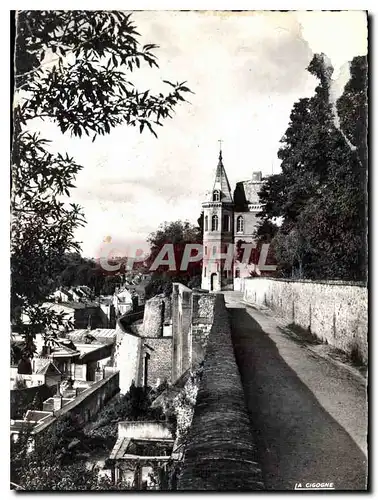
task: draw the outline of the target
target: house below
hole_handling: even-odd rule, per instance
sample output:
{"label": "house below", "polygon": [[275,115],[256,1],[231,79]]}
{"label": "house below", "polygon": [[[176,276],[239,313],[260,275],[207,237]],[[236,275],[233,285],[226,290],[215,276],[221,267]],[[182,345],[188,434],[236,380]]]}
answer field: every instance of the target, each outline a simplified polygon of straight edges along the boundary
{"label": "house below", "polygon": [[155,421],[126,421],[118,423],[118,437],[110,455],[109,460],[112,472],[112,478],[114,482],[125,481],[131,486],[137,490],[164,490],[168,489],[168,465],[172,458],[172,454],[175,440],[169,427],[165,422]]}

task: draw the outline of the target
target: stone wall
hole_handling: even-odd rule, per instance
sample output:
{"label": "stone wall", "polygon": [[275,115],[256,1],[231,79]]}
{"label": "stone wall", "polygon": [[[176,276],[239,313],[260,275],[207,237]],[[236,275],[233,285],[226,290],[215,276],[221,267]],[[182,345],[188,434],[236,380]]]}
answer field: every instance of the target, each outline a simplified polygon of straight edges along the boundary
{"label": "stone wall", "polygon": [[47,429],[51,429],[61,417],[69,415],[79,417],[78,422],[83,425],[94,417],[98,412],[106,403],[112,397],[119,392],[119,373],[117,372],[101,380],[92,384],[89,388],[80,393],[73,401],[67,404],[36,426],[33,431],[33,435],[40,437]]}
{"label": "stone wall", "polygon": [[123,335],[117,335],[119,342],[116,349],[115,357],[115,365],[120,371],[120,377],[119,384],[121,393],[124,394],[128,391],[133,380],[136,385],[140,385],[139,375],[140,365],[141,339],[136,335],[134,335],[123,330],[120,322],[117,323],[117,330]]}
{"label": "stone wall", "polygon": [[366,363],[368,359],[368,346],[367,342],[368,322],[368,298],[366,286],[350,282],[319,281],[315,282],[265,278],[252,278],[243,280],[244,300],[250,303],[267,306],[283,317],[289,324],[293,323],[309,331],[321,340],[350,354],[357,354]]}
{"label": "stone wall", "polygon": [[144,343],[144,350],[149,353],[150,357],[148,361],[148,386],[157,386],[165,380],[171,383],[172,359],[172,337],[164,337],[162,338],[151,338],[143,339]]}
{"label": "stone wall", "polygon": [[206,355],[192,422],[186,444],[182,471],[178,480],[178,489],[199,491],[250,490],[263,490],[261,471],[256,458],[256,451],[238,368],[235,360],[228,315],[224,301],[224,296],[219,294],[215,297],[214,318],[206,350]]}
{"label": "stone wall", "polygon": [[179,283],[173,283],[172,300],[172,382],[174,383],[191,365],[191,359],[192,355],[191,350],[192,345],[191,338],[192,308],[192,290],[189,288]]}
{"label": "stone wall", "polygon": [[159,337],[163,336],[163,327],[171,322],[171,299],[161,294],[155,296],[147,301],[145,305],[143,323],[143,327],[138,332],[139,335],[151,338],[152,337]]}
{"label": "stone wall", "polygon": [[192,300],[192,325],[191,329],[192,335],[192,365],[197,365],[204,359],[206,346],[213,321],[213,315],[215,298],[215,294],[209,293],[200,293],[194,292]]}
{"label": "stone wall", "polygon": [[140,334],[144,336],[153,337],[162,337],[163,333],[164,313],[165,305],[164,301],[161,296],[158,295],[146,301],[145,306],[143,322],[143,328]]}
{"label": "stone wall", "polygon": [[150,421],[124,421],[118,423],[118,437],[128,438],[133,439],[172,439],[172,434],[170,430],[168,425],[164,422]]}
{"label": "stone wall", "polygon": [[211,293],[193,292],[192,315],[192,324],[212,324],[213,320],[213,311],[214,307],[215,295]]}
{"label": "stone wall", "polygon": [[211,293],[197,292],[193,292],[190,288],[178,283],[174,283],[172,295],[172,380],[173,384],[185,371],[194,367],[203,360],[207,340],[213,319],[213,312],[215,295]]}

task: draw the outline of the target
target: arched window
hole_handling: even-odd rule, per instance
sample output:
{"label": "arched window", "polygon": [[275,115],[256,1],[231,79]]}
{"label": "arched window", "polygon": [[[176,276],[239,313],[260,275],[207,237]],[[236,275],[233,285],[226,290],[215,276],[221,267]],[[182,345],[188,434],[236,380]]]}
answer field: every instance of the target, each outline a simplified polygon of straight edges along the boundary
{"label": "arched window", "polygon": [[220,201],[220,192],[217,190],[216,189],[213,193],[213,201],[217,202]]}
{"label": "arched window", "polygon": [[218,231],[218,217],[217,215],[213,215],[212,218],[212,231]]}
{"label": "arched window", "polygon": [[240,233],[244,232],[244,220],[242,216],[241,215],[237,217],[237,232]]}
{"label": "arched window", "polygon": [[230,216],[228,215],[224,215],[223,220],[223,231],[227,231],[226,232],[230,231]]}
{"label": "arched window", "polygon": [[205,216],[204,221],[204,230],[207,231],[208,231],[208,216]]}

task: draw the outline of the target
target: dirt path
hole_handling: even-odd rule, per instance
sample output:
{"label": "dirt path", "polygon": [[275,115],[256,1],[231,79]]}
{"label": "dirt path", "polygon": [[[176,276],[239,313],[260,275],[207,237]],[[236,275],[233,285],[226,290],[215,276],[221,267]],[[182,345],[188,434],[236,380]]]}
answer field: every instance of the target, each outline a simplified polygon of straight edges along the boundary
{"label": "dirt path", "polygon": [[354,374],[348,369],[325,358],[298,342],[283,331],[271,313],[247,307],[240,302],[240,293],[224,293],[230,311],[234,349],[242,380],[247,404],[258,443],[259,451],[266,487],[270,489],[294,489],[296,483],[333,483],[336,489],[366,489],[366,436],[367,428],[366,391],[363,377]]}

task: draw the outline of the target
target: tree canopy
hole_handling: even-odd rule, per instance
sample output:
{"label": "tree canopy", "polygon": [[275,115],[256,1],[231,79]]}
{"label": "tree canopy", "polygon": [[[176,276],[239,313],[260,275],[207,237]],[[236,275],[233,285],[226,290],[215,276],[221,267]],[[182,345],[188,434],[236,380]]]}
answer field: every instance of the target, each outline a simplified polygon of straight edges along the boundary
{"label": "tree canopy", "polygon": [[[129,13],[114,11],[25,11],[17,12],[15,60],[15,86],[12,161],[11,227],[12,319],[27,339],[26,348],[33,354],[33,336],[36,331],[56,331],[63,318],[52,318],[41,305],[56,285],[56,278],[64,268],[64,257],[67,252],[80,252],[80,247],[74,236],[76,229],[85,223],[83,211],[76,203],[66,203],[63,197],[70,196],[77,174],[83,167],[65,153],[52,154],[48,141],[30,129],[33,120],[46,120],[58,126],[61,132],[80,137],[85,134],[95,140],[97,136],[110,133],[112,127],[123,124],[139,127],[140,132],[147,128],[156,136],[156,128],[163,125],[163,120],[171,116],[178,102],[185,101],[183,95],[191,90],[184,83],[165,82],[168,92],[155,94],[149,89],[137,89],[131,81],[133,72],[143,66],[158,67],[154,44],[140,45],[138,33]],[[30,318],[29,324],[22,323],[20,309]]]}
{"label": "tree canopy", "polygon": [[173,282],[179,282],[191,286],[199,286],[202,266],[201,261],[189,262],[187,268],[182,270],[180,268],[186,245],[189,244],[202,244],[202,233],[201,228],[186,221],[177,220],[172,222],[165,222],[160,225],[157,231],[153,232],[148,236],[147,240],[150,245],[150,254],[148,260],[148,267],[150,268],[160,254],[163,260],[167,260],[168,255],[163,255],[164,251],[164,245],[169,244],[173,244],[173,252],[175,263],[175,270],[170,270],[167,265],[159,265],[153,274],[152,279],[147,287],[146,292],[147,296],[150,297],[158,293],[163,293],[170,294]]}
{"label": "tree canopy", "polygon": [[355,57],[350,66],[350,79],[336,103],[332,101],[330,90],[333,69],[323,55],[315,55],[308,68],[309,72],[318,78],[319,83],[313,97],[301,99],[293,105],[288,128],[281,141],[282,145],[278,153],[281,163],[282,173],[269,177],[260,193],[263,209],[260,215],[261,221],[256,233],[260,238],[265,234],[264,224],[281,217],[282,223],[272,241],[273,246],[281,274],[300,278],[362,280],[366,279],[367,259],[366,253],[367,239],[367,165],[366,142],[367,106],[367,63],[364,57]]}

